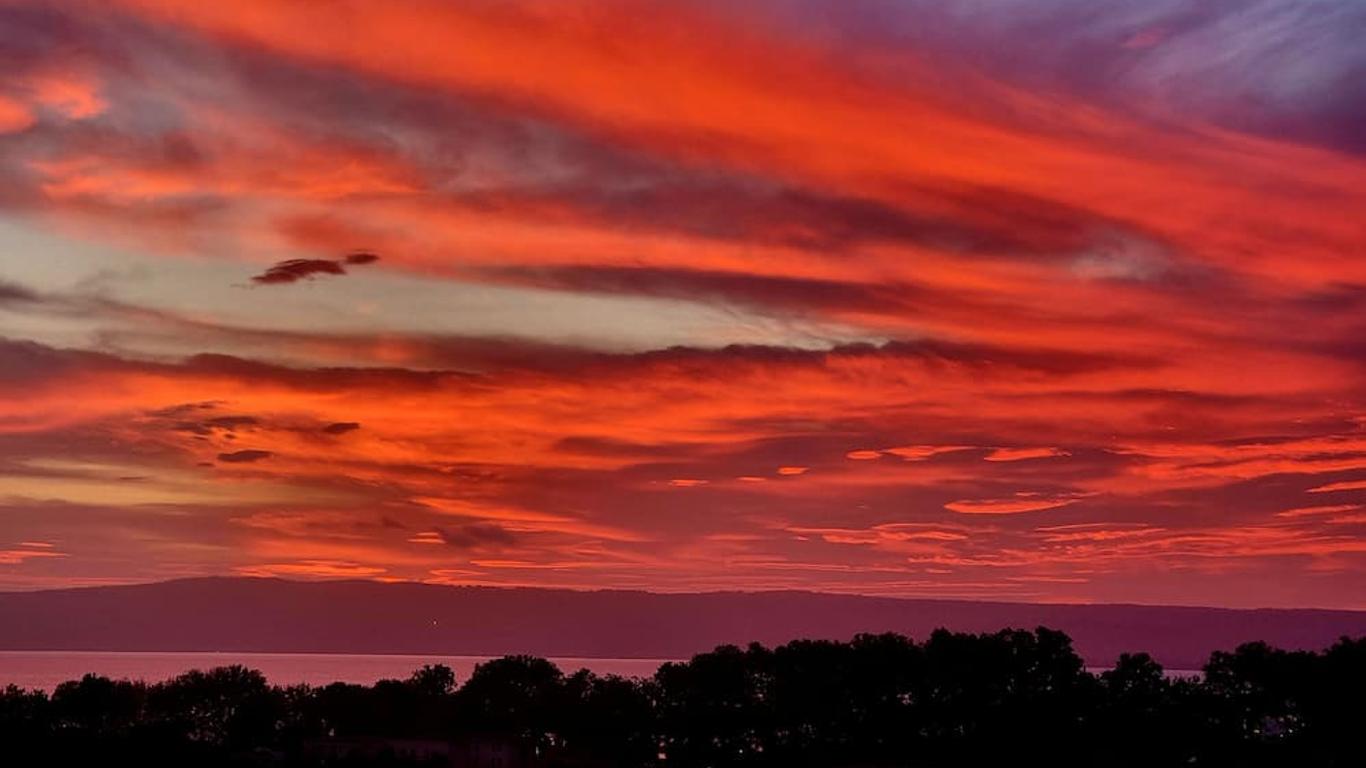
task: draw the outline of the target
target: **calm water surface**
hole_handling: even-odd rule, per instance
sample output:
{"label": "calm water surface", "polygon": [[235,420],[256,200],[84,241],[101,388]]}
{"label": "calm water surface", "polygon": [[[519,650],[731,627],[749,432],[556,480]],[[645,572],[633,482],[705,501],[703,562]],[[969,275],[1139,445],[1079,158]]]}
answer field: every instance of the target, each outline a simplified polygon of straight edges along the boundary
{"label": "calm water surface", "polygon": [[[0,651],[0,687],[12,684],[25,688],[51,691],[59,683],[93,673],[116,679],[129,679],[153,682],[164,680],[189,670],[239,664],[261,671],[272,684],[285,685],[301,683],[324,684],[338,681],[363,684],[370,684],[380,679],[405,678],[424,664],[445,664],[454,670],[460,683],[468,679],[476,664],[495,657],[472,656],[311,654],[234,653],[87,652],[50,651]],[[600,675],[651,676],[666,659],[551,658],[566,674],[585,667]]]}

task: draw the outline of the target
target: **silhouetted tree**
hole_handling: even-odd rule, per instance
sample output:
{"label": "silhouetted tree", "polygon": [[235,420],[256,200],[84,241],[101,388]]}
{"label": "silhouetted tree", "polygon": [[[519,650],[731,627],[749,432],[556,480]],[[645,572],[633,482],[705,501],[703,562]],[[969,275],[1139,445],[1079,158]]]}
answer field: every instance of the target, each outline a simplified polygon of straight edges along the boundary
{"label": "silhouetted tree", "polygon": [[169,726],[192,742],[232,751],[273,743],[280,717],[281,698],[278,691],[270,687],[261,672],[237,665],[203,671],[193,670],[154,686],[148,691],[147,704],[150,717]]}
{"label": "silhouetted tree", "polygon": [[563,707],[558,726],[564,755],[575,758],[594,759],[613,766],[636,766],[647,765],[656,759],[658,752],[656,721],[647,682],[611,675],[600,677],[587,670],[580,670],[564,679]]}
{"label": "silhouetted tree", "polygon": [[42,691],[28,691],[13,685],[9,685],[0,690],[0,753],[11,755],[18,765],[27,760],[36,763],[46,750],[51,734],[52,715],[50,699]]}
{"label": "silhouetted tree", "polygon": [[529,747],[542,753],[557,743],[564,703],[562,695],[564,678],[560,670],[547,660],[530,656],[520,655],[500,658],[477,665],[470,678],[457,694],[456,710],[464,726],[479,732],[506,734],[513,736]]}
{"label": "silhouetted tree", "polygon": [[1244,739],[1266,745],[1275,744],[1296,738],[1305,729],[1304,697],[1311,687],[1317,655],[1305,652],[1287,652],[1272,648],[1263,642],[1243,644],[1231,653],[1215,651],[1204,668],[1205,688],[1222,703],[1220,723],[1235,730]]}
{"label": "silhouetted tree", "polygon": [[1006,630],[992,634],[972,635],[936,630],[924,646],[926,677],[914,695],[925,748],[933,755],[975,755],[981,757],[1002,757],[1051,745],[1052,753],[1079,740],[1083,717],[1095,701],[1096,685],[1065,634],[1042,628],[1036,631]]}
{"label": "silhouetted tree", "polygon": [[722,646],[710,653],[695,656],[690,662],[665,664],[657,671],[655,678],[662,729],[662,750],[671,765],[719,766],[724,765],[751,765],[763,762],[771,713],[768,707],[769,678],[766,668],[769,651],[756,644],[745,651],[735,646]]}
{"label": "silhouetted tree", "polygon": [[1324,653],[1310,693],[1300,705],[1313,731],[1313,737],[1325,765],[1342,766],[1352,765],[1350,755],[1360,756],[1366,748],[1366,734],[1362,731],[1366,723],[1366,637],[1354,639],[1344,637]]}
{"label": "silhouetted tree", "polygon": [[91,675],[56,687],[51,696],[10,687],[0,690],[0,759],[7,764],[182,766],[332,765],[395,766],[441,764],[447,743],[497,745],[510,738],[544,768],[771,768],[861,766],[1113,765],[1118,766],[1360,766],[1366,709],[1366,640],[1344,639],[1323,653],[1281,651],[1256,642],[1212,655],[1201,678],[1173,679],[1147,654],[1126,654],[1099,676],[1087,673],[1065,634],[1041,628],[976,634],[937,631],[921,644],[895,634],[860,635],[847,643],[803,639],[773,648],[724,646],[682,662],[664,664],[651,679],[636,680],[581,671],[567,676],[546,659],[516,655],[480,664],[462,687],[446,666],[424,666],[404,680],[382,680],[372,685],[270,686],[258,672],[239,667],[194,671],[152,686]]}
{"label": "silhouetted tree", "polygon": [[456,676],[452,669],[444,665],[425,665],[413,673],[408,680],[409,684],[420,696],[432,698],[439,698],[453,693],[456,688]]}
{"label": "silhouetted tree", "polygon": [[116,681],[105,677],[87,674],[78,681],[68,681],[57,686],[52,696],[52,713],[57,728],[71,736],[73,731],[85,734],[122,734],[142,720],[147,698],[147,689],[144,684],[127,681]]}
{"label": "silhouetted tree", "polygon": [[924,648],[904,636],[888,633],[876,635],[868,634],[856,636],[851,644],[848,671],[850,733],[848,739],[850,755],[863,761],[872,761],[911,754],[925,730],[922,702],[927,660]]}

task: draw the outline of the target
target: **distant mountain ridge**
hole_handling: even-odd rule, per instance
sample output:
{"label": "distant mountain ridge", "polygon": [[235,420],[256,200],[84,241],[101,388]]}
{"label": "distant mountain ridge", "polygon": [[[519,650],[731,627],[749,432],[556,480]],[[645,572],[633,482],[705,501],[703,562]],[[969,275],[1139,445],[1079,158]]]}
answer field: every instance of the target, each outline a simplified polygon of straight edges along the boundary
{"label": "distant mountain ridge", "polygon": [[1257,639],[1288,649],[1322,649],[1344,635],[1366,636],[1366,611],[1306,609],[1231,609],[1175,606],[1039,604],[874,597],[808,592],[714,592],[689,594],[452,586],[358,581],[314,582],[227,577],[187,579],[138,585],[0,593],[0,650],[205,651],[496,655],[526,653],[544,656],[616,658],[685,658],[720,644],[757,642],[772,645],[800,638],[848,639],[856,633],[894,631],[922,639],[936,627],[971,632],[1046,626],[1067,632],[1088,664],[1108,667],[1122,651],[1147,651],[1169,668],[1198,669],[1211,652]]}

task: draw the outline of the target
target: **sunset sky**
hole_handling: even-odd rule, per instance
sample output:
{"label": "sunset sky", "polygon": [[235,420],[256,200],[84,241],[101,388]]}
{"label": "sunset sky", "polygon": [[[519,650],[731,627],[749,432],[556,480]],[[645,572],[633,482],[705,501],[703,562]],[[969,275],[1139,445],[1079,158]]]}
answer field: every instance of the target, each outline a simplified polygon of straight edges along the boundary
{"label": "sunset sky", "polygon": [[0,1],[0,589],[28,589],[221,575],[422,580],[440,583],[675,590],[800,589],[915,597],[1366,608],[1366,30],[1366,4],[1320,0],[660,0],[653,2]]}

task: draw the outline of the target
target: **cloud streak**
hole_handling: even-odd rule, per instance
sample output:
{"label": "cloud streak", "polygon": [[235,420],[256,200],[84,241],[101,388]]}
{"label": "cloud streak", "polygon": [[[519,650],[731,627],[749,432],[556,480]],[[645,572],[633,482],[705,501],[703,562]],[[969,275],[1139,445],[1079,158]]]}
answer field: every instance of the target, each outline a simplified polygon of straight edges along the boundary
{"label": "cloud streak", "polygon": [[346,267],[371,264],[379,260],[377,255],[367,252],[354,252],[340,259],[293,259],[282,261],[273,265],[263,272],[250,278],[256,285],[273,285],[293,283],[319,276],[331,275],[338,276],[347,274]]}

